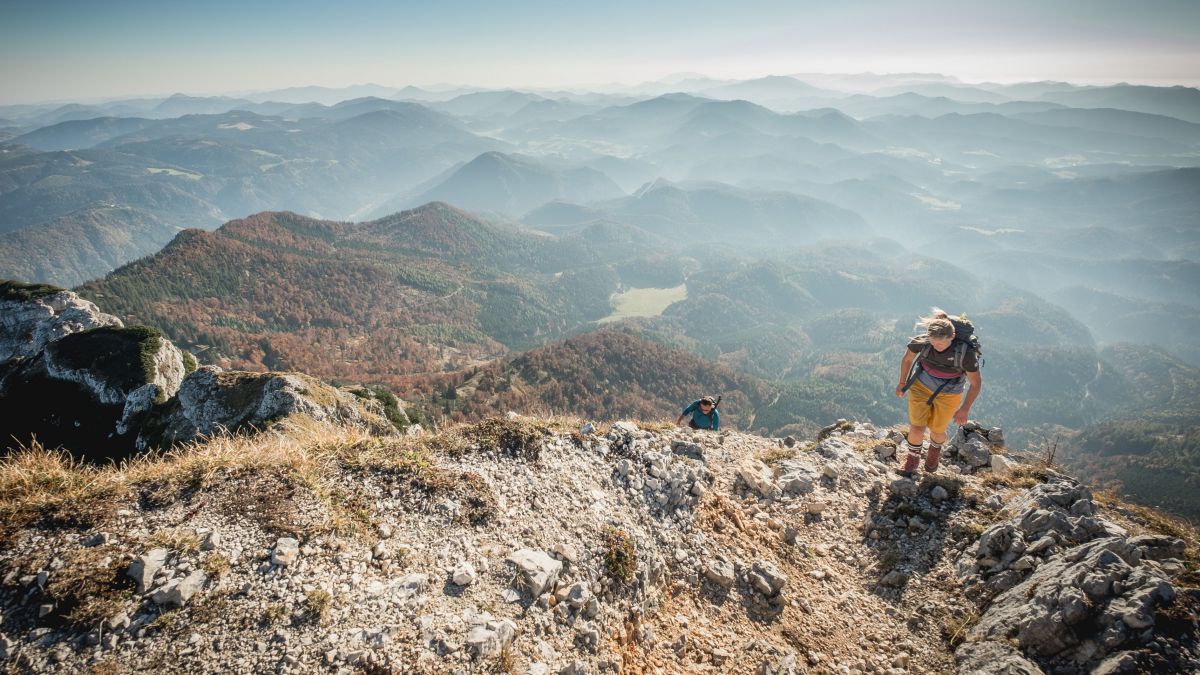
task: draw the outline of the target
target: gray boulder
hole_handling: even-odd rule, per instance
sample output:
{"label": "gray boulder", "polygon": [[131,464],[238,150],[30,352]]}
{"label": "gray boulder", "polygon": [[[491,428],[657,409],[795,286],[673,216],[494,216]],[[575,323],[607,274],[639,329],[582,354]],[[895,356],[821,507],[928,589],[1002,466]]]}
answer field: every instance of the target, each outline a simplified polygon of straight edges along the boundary
{"label": "gray boulder", "polygon": [[1009,644],[1001,642],[989,641],[988,642],[963,644],[955,653],[958,673],[987,673],[991,675],[1043,675],[1044,671],[1034,663],[1025,658],[1020,652]]}
{"label": "gray boulder", "polygon": [[46,345],[68,335],[100,327],[123,327],[122,323],[117,317],[101,312],[95,304],[82,299],[73,292],[46,286],[22,284],[18,282],[8,281],[0,285],[0,365],[14,359],[30,358],[42,352]]}
{"label": "gray boulder", "polygon": [[[969,633],[968,640],[977,643],[1013,641],[1020,650],[1041,660],[1070,659],[1075,662],[1095,665],[1124,644],[1135,641],[1143,630],[1154,625],[1154,610],[1173,602],[1175,589],[1151,567],[1143,564],[1138,549],[1121,537],[1110,537],[1083,544],[1041,565],[1023,581],[997,597]],[[1083,641],[1075,627],[1086,623],[1095,640]]]}
{"label": "gray boulder", "polygon": [[204,366],[187,376],[179,387],[176,407],[163,418],[159,439],[147,434],[139,437],[139,445],[144,447],[162,442],[182,442],[217,433],[234,431],[246,427],[262,427],[277,420],[294,415],[304,415],[320,421],[331,421],[363,427],[382,433],[392,430],[377,402],[362,400],[347,392],[341,391],[304,374],[294,373],[257,373],[222,370],[214,366]]}

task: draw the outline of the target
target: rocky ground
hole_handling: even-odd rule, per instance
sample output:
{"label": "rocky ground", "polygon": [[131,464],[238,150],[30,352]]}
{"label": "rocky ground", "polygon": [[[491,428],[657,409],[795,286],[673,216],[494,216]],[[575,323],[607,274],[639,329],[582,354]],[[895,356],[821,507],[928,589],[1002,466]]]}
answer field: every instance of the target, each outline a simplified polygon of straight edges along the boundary
{"label": "rocky ground", "polygon": [[37,450],[8,459],[1,472],[0,666],[15,672],[411,672],[612,673],[1195,672],[1199,667],[1195,543],[1155,532],[1134,511],[1100,502],[1070,478],[1008,460],[998,430],[962,433],[939,472],[905,480],[895,473],[895,431],[842,422],[808,442],[621,422],[600,430],[576,420],[543,420],[513,416],[434,434],[376,438],[360,430],[285,424],[258,436],[214,441],[119,469],[85,470]]}

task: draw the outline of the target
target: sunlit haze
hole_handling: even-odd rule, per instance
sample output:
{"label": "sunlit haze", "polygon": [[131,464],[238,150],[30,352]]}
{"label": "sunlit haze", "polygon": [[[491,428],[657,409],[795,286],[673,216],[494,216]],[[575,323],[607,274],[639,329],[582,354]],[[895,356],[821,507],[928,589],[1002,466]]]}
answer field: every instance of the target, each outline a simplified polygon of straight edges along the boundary
{"label": "sunlit haze", "polygon": [[600,87],[613,83],[635,83],[685,73],[743,80],[773,74],[938,72],[970,82],[1061,80],[1080,84],[1133,83],[1200,85],[1200,3],[1172,0],[1133,3],[1116,1],[912,2],[655,2],[562,3],[539,0],[511,4],[459,0],[439,3],[356,2],[346,7],[317,2],[169,3],[121,0],[101,4],[54,1],[6,7],[0,30],[0,104],[140,95],[237,93],[303,85],[338,87],[369,82],[390,86],[453,84],[486,87]]}

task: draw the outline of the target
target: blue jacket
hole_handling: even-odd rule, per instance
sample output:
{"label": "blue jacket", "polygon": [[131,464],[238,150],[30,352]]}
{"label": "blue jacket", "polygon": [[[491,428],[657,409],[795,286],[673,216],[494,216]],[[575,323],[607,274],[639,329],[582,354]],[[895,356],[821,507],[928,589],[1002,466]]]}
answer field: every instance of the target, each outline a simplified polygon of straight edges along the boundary
{"label": "blue jacket", "polygon": [[681,414],[685,416],[690,413],[692,416],[692,420],[698,427],[706,429],[719,430],[720,422],[720,418],[719,411],[714,407],[709,416],[702,413],[699,407],[700,400],[696,400],[686,407]]}

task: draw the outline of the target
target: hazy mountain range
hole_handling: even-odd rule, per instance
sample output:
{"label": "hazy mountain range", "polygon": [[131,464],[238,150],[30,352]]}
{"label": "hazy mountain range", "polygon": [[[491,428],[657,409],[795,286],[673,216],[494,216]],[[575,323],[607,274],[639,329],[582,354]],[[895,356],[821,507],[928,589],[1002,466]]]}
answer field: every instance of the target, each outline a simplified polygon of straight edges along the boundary
{"label": "hazy mountain range", "polygon": [[[509,390],[488,392],[467,384],[483,374],[551,407],[570,397],[516,364],[525,350],[542,347],[535,361],[557,365],[554,344],[605,325],[630,338],[681,349],[773,389],[785,404],[754,412],[762,430],[797,428],[838,415],[899,416],[896,400],[884,400],[895,350],[917,314],[935,303],[979,317],[992,350],[983,412],[1032,434],[1057,423],[1077,430],[1136,418],[1161,404],[1171,411],[1155,438],[1190,438],[1196,405],[1136,372],[1141,358],[1158,378],[1190,383],[1200,359],[1194,336],[1200,317],[1200,91],[1183,87],[1080,87],[1067,83],[969,84],[936,73],[895,76],[800,74],[733,82],[685,73],[662,81],[570,91],[354,86],[0,107],[0,276],[71,286],[110,275],[83,288],[111,308],[158,326],[206,360],[244,367],[297,367],[333,379],[383,381],[454,415],[474,415],[521,398]],[[1164,440],[1155,451],[1188,466],[1188,442]],[[569,343],[569,348],[635,349],[625,337]],[[467,387],[454,402],[440,398],[448,388]]]}

